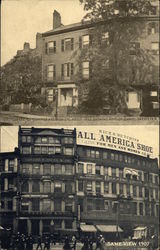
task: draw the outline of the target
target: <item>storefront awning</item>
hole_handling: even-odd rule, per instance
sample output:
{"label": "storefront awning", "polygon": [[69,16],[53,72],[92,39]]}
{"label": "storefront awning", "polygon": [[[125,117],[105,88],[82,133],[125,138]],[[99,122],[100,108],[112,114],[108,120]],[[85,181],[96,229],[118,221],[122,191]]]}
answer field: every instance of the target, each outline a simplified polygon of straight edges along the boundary
{"label": "storefront awning", "polygon": [[141,231],[147,229],[147,227],[137,227],[133,230],[136,231]]}
{"label": "storefront awning", "polygon": [[[107,233],[112,232],[117,232],[117,226],[115,225],[96,225],[97,229],[102,232],[109,232]],[[118,226],[118,231],[119,233],[124,231]]]}
{"label": "storefront awning", "polygon": [[80,229],[84,232],[96,232],[97,231],[95,227],[96,226],[90,225],[80,225]]}
{"label": "storefront awning", "polygon": [[1,226],[0,225],[0,230],[4,230],[5,229]]}

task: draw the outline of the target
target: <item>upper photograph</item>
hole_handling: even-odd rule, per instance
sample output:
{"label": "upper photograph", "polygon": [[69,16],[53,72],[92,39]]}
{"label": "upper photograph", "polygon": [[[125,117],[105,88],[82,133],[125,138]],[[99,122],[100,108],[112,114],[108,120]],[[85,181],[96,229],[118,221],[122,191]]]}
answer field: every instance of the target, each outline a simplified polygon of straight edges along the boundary
{"label": "upper photograph", "polygon": [[25,0],[1,0],[1,63],[0,102],[0,125],[36,125],[66,124],[96,125],[115,124],[158,124],[159,114],[159,0],[153,0],[60,0],[35,0],[31,1]]}

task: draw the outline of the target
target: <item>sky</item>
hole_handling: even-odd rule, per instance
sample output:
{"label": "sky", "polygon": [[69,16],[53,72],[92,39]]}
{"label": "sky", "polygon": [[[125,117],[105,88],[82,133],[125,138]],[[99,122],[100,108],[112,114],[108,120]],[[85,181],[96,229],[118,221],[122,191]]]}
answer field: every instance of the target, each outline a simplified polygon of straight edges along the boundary
{"label": "sky", "polygon": [[1,36],[2,34],[1,43],[1,65],[3,65],[16,55],[17,50],[23,49],[24,42],[29,42],[31,48],[35,48],[36,42],[35,40],[37,32],[42,33],[52,29],[52,25],[53,13],[55,9],[61,14],[62,22],[65,25],[81,21],[85,13],[83,10],[83,5],[80,4],[79,0],[1,0]]}
{"label": "sky", "polygon": [[[115,125],[113,126],[76,126],[77,130],[87,131],[96,133],[98,130],[102,130],[109,131],[117,133],[121,133],[127,136],[130,136],[140,140],[138,141],[143,144],[148,146],[153,147],[153,158],[159,158],[159,126],[157,125],[136,125],[138,126],[132,125],[122,125],[124,126],[119,125]],[[0,128],[0,152],[8,152],[13,151],[16,146],[17,148],[18,142],[18,126],[3,126],[1,127]],[[71,126],[64,126],[64,128],[66,128],[71,129],[75,127]],[[60,126],[56,126],[52,127],[50,125],[50,128],[61,128]]]}

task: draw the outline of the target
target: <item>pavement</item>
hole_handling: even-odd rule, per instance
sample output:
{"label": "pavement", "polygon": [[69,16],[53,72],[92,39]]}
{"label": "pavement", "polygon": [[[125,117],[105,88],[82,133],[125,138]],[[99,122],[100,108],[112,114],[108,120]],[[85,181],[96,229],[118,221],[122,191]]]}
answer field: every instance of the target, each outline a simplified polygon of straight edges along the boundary
{"label": "pavement", "polygon": [[29,114],[25,114],[16,112],[4,111],[0,111],[0,126],[15,125],[42,126],[46,126],[57,125],[61,124],[61,126],[66,125],[74,126],[79,125],[118,125],[159,125],[159,118],[157,117],[128,117],[120,115],[112,116],[114,115],[107,115],[102,117],[100,116],[88,116],[87,118],[82,116],[77,116],[77,118],[69,116],[70,117],[63,117],[60,119],[56,120],[54,116],[46,116]]}

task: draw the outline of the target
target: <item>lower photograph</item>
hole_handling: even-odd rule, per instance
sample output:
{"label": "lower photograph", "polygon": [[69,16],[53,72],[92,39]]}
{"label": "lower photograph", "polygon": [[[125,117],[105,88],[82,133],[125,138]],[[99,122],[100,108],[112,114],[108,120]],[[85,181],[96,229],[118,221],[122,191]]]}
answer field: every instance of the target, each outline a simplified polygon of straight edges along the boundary
{"label": "lower photograph", "polygon": [[98,249],[122,250],[129,249],[158,250],[159,226],[159,125],[144,125],[115,125],[113,126],[53,126],[36,127],[26,126],[0,126],[0,249],[34,250],[39,249],[93,250]]}

